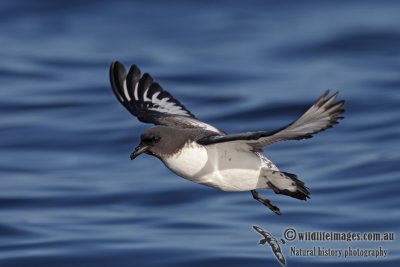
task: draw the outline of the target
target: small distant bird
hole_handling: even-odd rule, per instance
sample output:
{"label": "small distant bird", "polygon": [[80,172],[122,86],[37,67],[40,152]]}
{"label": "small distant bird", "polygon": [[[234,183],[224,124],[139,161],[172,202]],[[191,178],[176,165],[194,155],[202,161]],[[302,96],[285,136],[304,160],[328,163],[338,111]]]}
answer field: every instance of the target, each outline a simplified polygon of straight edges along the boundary
{"label": "small distant bird", "polygon": [[279,141],[311,138],[315,134],[333,126],[342,118],[344,100],[335,102],[338,92],[327,98],[329,91],[325,92],[303,115],[293,122],[279,129],[271,131],[263,131],[228,134],[213,126],[199,120],[177,100],[169,93],[161,88],[148,73],[142,74],[136,65],[132,65],[128,73],[122,64],[116,61],[110,65],[110,80],[114,93],[121,104],[141,122],[152,123],[157,125],[144,131],[141,135],[141,141],[130,156],[132,160],[143,153],[157,157],[175,174],[191,181],[226,191],[250,191],[255,199],[273,211],[276,215],[281,215],[279,208],[259,195],[256,189],[270,188],[276,193],[293,197],[302,200],[309,198],[310,192],[304,184],[295,174],[280,171],[273,163],[262,154],[263,147]]}

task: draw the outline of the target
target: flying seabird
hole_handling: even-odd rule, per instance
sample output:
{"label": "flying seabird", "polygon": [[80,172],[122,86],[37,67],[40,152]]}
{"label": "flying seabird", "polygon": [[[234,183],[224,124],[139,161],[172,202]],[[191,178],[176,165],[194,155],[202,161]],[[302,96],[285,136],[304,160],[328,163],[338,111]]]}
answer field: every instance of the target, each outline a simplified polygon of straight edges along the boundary
{"label": "flying seabird", "polygon": [[309,190],[295,174],[280,171],[277,166],[262,154],[263,148],[278,141],[306,139],[336,124],[342,118],[344,100],[335,102],[338,92],[328,98],[329,91],[325,91],[304,114],[290,124],[273,131],[263,131],[228,134],[221,130],[196,118],[188,109],[157,83],[153,79],[148,73],[142,75],[137,65],[132,65],[128,73],[122,64],[116,61],[110,65],[110,80],[113,91],[120,103],[141,122],[155,124],[155,126],[144,131],[141,135],[141,141],[130,156],[132,160],[143,153],[157,157],[175,174],[191,181],[225,191],[250,191],[254,199],[271,209],[274,213],[281,215],[279,208],[259,195],[256,189],[271,188],[275,193],[286,195],[301,200],[307,200],[310,194]]}

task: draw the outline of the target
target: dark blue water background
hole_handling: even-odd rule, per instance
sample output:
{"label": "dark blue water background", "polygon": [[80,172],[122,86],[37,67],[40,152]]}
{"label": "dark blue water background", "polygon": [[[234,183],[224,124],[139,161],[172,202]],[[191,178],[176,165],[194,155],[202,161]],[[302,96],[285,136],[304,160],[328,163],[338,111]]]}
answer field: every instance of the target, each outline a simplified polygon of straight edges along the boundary
{"label": "dark blue water background", "polygon": [[[396,1],[297,1],[293,3],[261,1],[248,2],[222,1],[0,1],[0,266],[278,266],[268,247],[257,246],[259,236],[250,228],[255,223],[280,238],[285,227],[292,227],[303,230],[396,232],[400,236],[400,166],[400,3]],[[128,65],[135,63],[153,76],[200,118],[229,132],[275,129],[293,120],[326,89],[338,90],[347,101],[345,119],[332,129],[310,140],[279,143],[267,148],[265,153],[283,170],[297,174],[312,191],[311,201],[303,202],[267,191],[262,192],[281,208],[284,216],[278,217],[253,200],[249,192],[226,193],[191,183],[172,174],[155,158],[142,156],[133,162],[128,159],[141,131],[150,126],[139,123],[116,100],[109,85],[108,68],[112,60],[119,60]],[[385,260],[357,258],[347,260],[328,257],[290,257],[289,246],[310,247],[310,243],[295,242],[283,246],[289,266],[349,265],[354,266],[400,266],[400,247],[398,241],[388,242],[320,242],[315,245],[344,248],[348,246],[371,248],[384,247],[390,254]]]}

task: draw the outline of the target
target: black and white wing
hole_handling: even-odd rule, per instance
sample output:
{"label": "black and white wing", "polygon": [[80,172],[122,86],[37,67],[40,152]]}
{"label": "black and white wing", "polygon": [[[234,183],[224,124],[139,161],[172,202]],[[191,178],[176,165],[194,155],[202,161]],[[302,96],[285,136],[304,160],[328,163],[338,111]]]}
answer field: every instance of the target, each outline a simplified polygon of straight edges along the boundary
{"label": "black and white wing", "polygon": [[226,142],[237,142],[251,146],[254,151],[261,151],[266,146],[279,141],[290,140],[298,140],[310,138],[315,134],[333,126],[335,124],[337,124],[339,119],[344,119],[341,115],[344,111],[343,106],[345,101],[343,100],[335,102],[338,92],[328,98],[329,91],[326,91],[302,116],[290,124],[275,131],[262,131],[223,135],[217,135],[203,138],[197,142],[203,145],[208,145]]}
{"label": "black and white wing", "polygon": [[177,100],[169,93],[163,90],[161,86],[153,80],[153,78],[147,73],[141,75],[139,68],[133,64],[127,74],[123,65],[116,60],[110,67],[110,80],[114,93],[119,101],[125,108],[142,122],[182,128],[203,128],[221,134],[225,134],[216,128],[199,120]]}

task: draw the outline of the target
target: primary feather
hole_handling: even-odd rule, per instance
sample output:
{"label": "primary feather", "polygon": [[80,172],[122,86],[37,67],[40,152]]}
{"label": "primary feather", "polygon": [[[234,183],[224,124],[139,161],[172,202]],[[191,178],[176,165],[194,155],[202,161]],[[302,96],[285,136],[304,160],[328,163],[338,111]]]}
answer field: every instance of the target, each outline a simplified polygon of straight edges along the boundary
{"label": "primary feather", "polygon": [[251,146],[256,151],[261,151],[266,146],[279,141],[290,140],[297,140],[310,138],[315,134],[331,127],[338,122],[338,120],[344,118],[340,116],[344,111],[343,106],[345,101],[334,102],[337,97],[338,93],[333,94],[330,98],[326,98],[329,93],[328,89],[305,113],[296,120],[288,125],[277,130],[271,131],[264,131],[240,133],[234,134],[209,136],[199,141],[200,144],[204,145],[208,145],[225,142],[234,142],[245,143]]}

